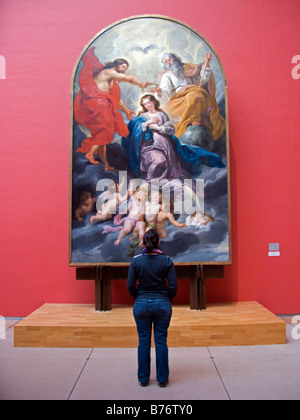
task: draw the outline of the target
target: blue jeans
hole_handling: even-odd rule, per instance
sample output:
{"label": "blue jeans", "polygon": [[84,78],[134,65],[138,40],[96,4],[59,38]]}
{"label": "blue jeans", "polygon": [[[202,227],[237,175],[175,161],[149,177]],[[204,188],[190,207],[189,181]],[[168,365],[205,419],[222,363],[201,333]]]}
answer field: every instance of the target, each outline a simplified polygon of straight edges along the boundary
{"label": "blue jeans", "polygon": [[169,366],[167,340],[168,328],[170,323],[172,312],[172,305],[169,299],[144,298],[138,297],[135,301],[133,310],[133,314],[136,322],[139,339],[138,354],[138,380],[142,383],[148,383],[150,375],[151,351],[151,344],[152,324],[154,328],[154,335],[156,355],[156,380],[161,383],[168,381],[169,375]]}

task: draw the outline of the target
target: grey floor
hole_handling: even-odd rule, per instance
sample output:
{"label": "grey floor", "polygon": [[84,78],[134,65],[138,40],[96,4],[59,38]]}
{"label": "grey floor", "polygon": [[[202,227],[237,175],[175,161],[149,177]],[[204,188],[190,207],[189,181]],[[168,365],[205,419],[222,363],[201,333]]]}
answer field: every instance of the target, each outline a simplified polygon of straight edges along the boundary
{"label": "grey floor", "polygon": [[300,325],[292,324],[293,316],[280,316],[286,321],[287,345],[184,348],[170,348],[170,384],[165,388],[158,387],[155,380],[155,354],[153,349],[152,358],[152,372],[149,386],[145,388],[139,387],[136,376],[136,349],[62,348],[13,348],[13,328],[20,319],[5,319],[4,323],[5,331],[0,333],[0,400],[109,400],[157,400],[162,402],[169,400],[179,401],[190,400],[300,400]]}

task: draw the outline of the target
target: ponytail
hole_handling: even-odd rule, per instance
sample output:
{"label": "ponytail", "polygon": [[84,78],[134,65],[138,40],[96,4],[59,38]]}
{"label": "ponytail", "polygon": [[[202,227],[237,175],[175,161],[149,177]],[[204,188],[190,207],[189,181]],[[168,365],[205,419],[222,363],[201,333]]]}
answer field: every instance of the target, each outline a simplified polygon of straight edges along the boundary
{"label": "ponytail", "polygon": [[147,252],[148,253],[152,253],[154,248],[158,248],[157,247],[159,243],[159,236],[155,229],[149,229],[145,234],[143,238],[143,242],[146,248]]}
{"label": "ponytail", "polygon": [[148,253],[152,253],[153,249],[153,245],[152,242],[148,241],[147,242],[145,245],[147,252]]}

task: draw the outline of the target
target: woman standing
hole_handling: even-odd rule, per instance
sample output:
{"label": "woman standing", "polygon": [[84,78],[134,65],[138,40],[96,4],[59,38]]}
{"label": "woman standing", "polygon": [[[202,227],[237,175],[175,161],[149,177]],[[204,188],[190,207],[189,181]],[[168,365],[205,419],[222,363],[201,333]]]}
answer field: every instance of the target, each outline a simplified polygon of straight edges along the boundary
{"label": "woman standing", "polygon": [[169,366],[167,340],[168,328],[170,323],[172,312],[172,306],[171,302],[177,291],[177,282],[175,268],[171,258],[163,254],[158,247],[159,243],[159,237],[155,229],[151,229],[144,234],[143,241],[145,248],[142,254],[135,257],[131,263],[129,269],[127,285],[129,293],[134,297],[135,301],[133,311],[139,337],[138,356],[138,379],[141,386],[148,386],[150,376],[151,352],[151,344],[152,324],[154,329],[154,335],[156,354],[156,376],[159,386],[164,387],[167,385],[169,377]]}

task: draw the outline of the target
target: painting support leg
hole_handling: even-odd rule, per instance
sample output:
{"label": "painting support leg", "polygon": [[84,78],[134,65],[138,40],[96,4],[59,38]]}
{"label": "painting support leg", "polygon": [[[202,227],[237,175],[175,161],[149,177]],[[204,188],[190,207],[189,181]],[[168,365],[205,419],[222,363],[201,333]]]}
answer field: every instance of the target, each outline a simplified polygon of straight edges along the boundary
{"label": "painting support leg", "polygon": [[[104,311],[108,311],[112,309],[111,300],[111,281],[114,277],[113,273],[111,273],[111,267],[103,266],[98,266],[96,267],[76,268],[76,280],[95,280],[95,310]],[[206,310],[206,279],[219,279],[224,278],[224,266],[198,265],[193,267],[193,275],[190,270],[191,275],[190,280],[190,310]],[[127,268],[118,268],[118,278],[123,278],[127,277]]]}
{"label": "painting support leg", "polygon": [[202,310],[206,309],[206,279],[224,279],[224,266],[218,265],[219,266],[207,265],[203,266],[198,264],[195,268],[194,274],[190,280],[190,309],[195,310]]}
{"label": "painting support leg", "polygon": [[107,275],[107,268],[103,266],[99,266],[91,268],[87,267],[88,268],[76,268],[76,280],[95,280],[95,310],[102,311],[107,311],[111,310],[111,283],[110,276]]}
{"label": "painting support leg", "polygon": [[190,283],[190,309],[193,310],[201,310],[206,309],[206,280],[204,274],[203,266],[201,265],[197,265],[199,266],[195,266],[195,275],[191,278]]}
{"label": "painting support leg", "polygon": [[112,310],[111,309],[111,283],[110,279],[106,276],[105,275],[105,269],[103,266],[99,266],[97,267],[96,267],[95,290],[95,310],[104,311]]}

